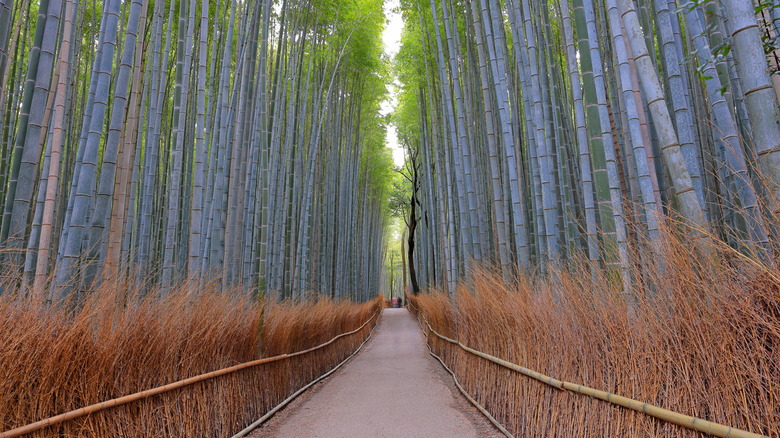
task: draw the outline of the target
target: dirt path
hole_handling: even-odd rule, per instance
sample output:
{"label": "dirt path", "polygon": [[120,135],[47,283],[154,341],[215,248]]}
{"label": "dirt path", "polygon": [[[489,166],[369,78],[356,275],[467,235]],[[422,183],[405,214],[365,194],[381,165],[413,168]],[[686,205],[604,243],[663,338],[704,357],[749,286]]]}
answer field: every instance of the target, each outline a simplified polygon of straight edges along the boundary
{"label": "dirt path", "polygon": [[468,403],[452,384],[451,378],[429,354],[416,320],[404,309],[385,309],[374,337],[359,354],[332,376],[314,387],[253,433],[250,437],[478,437],[499,436],[491,424]]}

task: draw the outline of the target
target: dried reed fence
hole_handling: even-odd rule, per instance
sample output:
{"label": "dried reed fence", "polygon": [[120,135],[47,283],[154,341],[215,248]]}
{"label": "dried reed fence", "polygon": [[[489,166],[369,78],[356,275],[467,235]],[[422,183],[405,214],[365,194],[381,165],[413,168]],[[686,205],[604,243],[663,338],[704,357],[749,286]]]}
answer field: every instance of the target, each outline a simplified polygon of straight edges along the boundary
{"label": "dried reed fence", "polygon": [[296,304],[262,305],[239,293],[218,294],[212,293],[188,294],[184,291],[162,298],[145,297],[119,298],[108,286],[74,314],[8,298],[0,299],[0,431],[12,429],[79,408],[254,360],[309,349],[371,321],[353,335],[341,337],[323,348],[292,358],[258,365],[68,421],[34,433],[28,436],[106,436],[129,437],[164,436],[179,437],[202,436],[229,436],[239,431],[290,395],[349,356],[369,334],[376,321],[373,317],[381,307],[380,299],[361,305],[321,300]]}
{"label": "dried reed fence", "polygon": [[[685,245],[678,241],[662,275],[653,276],[653,294],[637,294],[637,306],[631,318],[621,295],[604,290],[608,280],[603,272],[592,273],[586,266],[570,266],[547,276],[524,276],[511,286],[504,283],[499,274],[478,270],[468,284],[461,285],[453,302],[446,294],[438,292],[408,298],[435,330],[470,347],[563,381],[574,382],[665,408],[669,410],[773,437],[780,437],[780,290],[775,273],[751,266],[728,264],[723,259],[708,270],[694,264],[696,259],[683,257]],[[429,340],[432,350],[446,362],[469,393],[515,436],[640,437],[644,436],[677,437],[705,436],[697,432],[589,397],[563,391],[476,356],[431,334]]]}

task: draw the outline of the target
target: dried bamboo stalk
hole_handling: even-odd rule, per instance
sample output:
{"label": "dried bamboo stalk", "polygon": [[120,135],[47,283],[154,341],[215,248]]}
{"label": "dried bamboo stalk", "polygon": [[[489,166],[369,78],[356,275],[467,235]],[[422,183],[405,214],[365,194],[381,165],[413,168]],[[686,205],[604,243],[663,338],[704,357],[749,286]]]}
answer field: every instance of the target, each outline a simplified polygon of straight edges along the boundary
{"label": "dried bamboo stalk", "polygon": [[11,430],[0,433],[0,438],[11,438],[21,436],[110,408],[119,406],[178,389],[222,376],[234,373],[241,370],[306,354],[323,348],[344,337],[356,334],[374,320],[379,313],[377,310],[372,317],[355,330],[341,334],[322,344],[302,351],[265,358],[236,365],[196,376],[151,389],[98,403],[74,410]]}
{"label": "dried bamboo stalk", "polygon": [[[710,434],[717,437],[726,438],[769,438],[764,435],[754,433],[675,412],[654,405],[574,383],[558,380],[535,371],[471,348],[458,341],[440,334],[434,330],[423,315],[427,329],[437,337],[451,344],[457,345],[462,349],[474,355],[537,380],[548,385],[561,389],[565,389],[575,393],[589,396],[654,417],[658,419],[690,429]],[[416,314],[420,314],[419,310],[410,303],[410,307],[414,308]]]}

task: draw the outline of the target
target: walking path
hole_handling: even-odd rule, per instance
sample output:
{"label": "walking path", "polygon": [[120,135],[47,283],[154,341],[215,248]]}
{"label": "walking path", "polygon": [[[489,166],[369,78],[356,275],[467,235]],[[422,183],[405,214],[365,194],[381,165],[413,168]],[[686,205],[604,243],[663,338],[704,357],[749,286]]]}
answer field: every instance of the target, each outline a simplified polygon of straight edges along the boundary
{"label": "walking path", "polygon": [[451,377],[429,354],[417,321],[404,309],[385,309],[373,338],[359,354],[332,376],[314,387],[256,431],[249,437],[480,437],[499,436],[491,424],[468,403],[452,384]]}

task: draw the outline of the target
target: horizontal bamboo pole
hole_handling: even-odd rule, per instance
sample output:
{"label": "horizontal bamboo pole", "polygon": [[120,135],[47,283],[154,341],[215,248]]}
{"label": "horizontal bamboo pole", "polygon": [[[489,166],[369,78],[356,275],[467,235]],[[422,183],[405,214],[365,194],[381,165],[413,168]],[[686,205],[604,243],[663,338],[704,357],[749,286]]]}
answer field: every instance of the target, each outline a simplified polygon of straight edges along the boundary
{"label": "horizontal bamboo pole", "polygon": [[352,354],[332,369],[300,389],[291,395],[256,421],[232,437],[233,438],[241,438],[247,435],[268,420],[280,410],[300,395],[311,387],[334,373],[342,366],[359,353],[362,348],[371,338],[373,333],[373,328],[368,336]]}
{"label": "horizontal bamboo pole", "polygon": [[446,364],[443,359],[435,354],[428,341],[429,336],[423,328],[419,318],[416,318],[421,329],[426,338],[426,345],[429,351],[430,355],[434,357],[441,364],[444,369],[450,373],[456,386],[466,399],[475,407],[500,431],[509,438],[514,438],[514,436],[499,422],[495,419],[489,411],[485,408],[464,389],[458,380],[456,375]]}
{"label": "horizontal bamboo pole", "polygon": [[[751,432],[671,411],[654,405],[585,386],[565,381],[561,381],[505,360],[471,348],[458,341],[442,335],[435,331],[425,319],[429,331],[439,338],[449,343],[457,345],[462,349],[474,355],[512,370],[559,389],[564,389],[575,393],[589,396],[654,417],[658,419],[690,429],[724,438],[769,438],[764,435],[756,434]],[[419,309],[415,309],[419,314]]]}
{"label": "horizontal bamboo pole", "polygon": [[498,364],[506,368],[511,369],[524,375],[559,389],[564,389],[564,382],[558,380],[535,371],[479,351],[464,345],[458,341],[442,335],[433,330],[427,322],[426,323],[431,331],[438,337],[450,343],[455,344],[472,354]]}
{"label": "horizontal bamboo pole", "polygon": [[306,354],[323,348],[344,337],[352,335],[360,331],[374,319],[379,313],[378,311],[358,328],[352,331],[341,334],[322,344],[302,351],[247,362],[185,379],[165,385],[91,405],[64,413],[17,428],[0,433],[0,438],[9,438],[21,436],[110,408],[126,404],[153,396],[165,393],[201,382],[237,372],[241,370]]}

